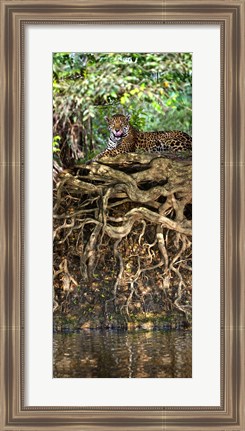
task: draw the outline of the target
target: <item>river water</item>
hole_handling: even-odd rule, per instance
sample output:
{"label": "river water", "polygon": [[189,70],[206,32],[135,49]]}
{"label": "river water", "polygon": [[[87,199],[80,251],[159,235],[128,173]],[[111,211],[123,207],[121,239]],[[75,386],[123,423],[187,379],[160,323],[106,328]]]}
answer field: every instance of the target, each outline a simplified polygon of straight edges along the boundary
{"label": "river water", "polygon": [[141,330],[135,331],[111,331],[88,330],[77,333],[60,333],[54,334],[54,348],[53,357],[54,361],[53,370],[53,376],[57,378],[177,378],[188,378],[192,377],[192,339],[190,331],[145,331]]}

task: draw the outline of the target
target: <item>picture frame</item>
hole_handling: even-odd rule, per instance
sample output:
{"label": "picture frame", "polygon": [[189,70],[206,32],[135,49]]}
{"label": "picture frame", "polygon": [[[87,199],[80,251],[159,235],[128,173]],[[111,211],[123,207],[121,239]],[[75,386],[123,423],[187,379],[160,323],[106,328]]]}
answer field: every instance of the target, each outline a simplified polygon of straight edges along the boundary
{"label": "picture frame", "polygon": [[[119,3],[115,1],[62,0],[57,4],[51,0],[37,1],[20,0],[16,2],[1,0],[1,74],[2,78],[1,131],[0,161],[1,207],[0,227],[2,248],[1,259],[1,409],[1,429],[14,431],[27,429],[64,430],[132,430],[136,429],[147,430],[210,430],[216,428],[225,431],[241,431],[245,429],[244,398],[244,285],[245,279],[243,270],[245,231],[242,224],[244,213],[244,168],[245,164],[244,127],[244,42],[244,0],[198,0],[144,1],[139,2],[128,0]],[[219,407],[144,407],[50,407],[46,406],[28,407],[24,406],[24,309],[25,305],[24,266],[24,115],[23,108],[24,94],[23,55],[25,26],[31,23],[40,25],[69,23],[118,24],[188,24],[192,25],[217,24],[221,30],[221,181],[221,230],[222,234],[221,291],[221,403]]]}

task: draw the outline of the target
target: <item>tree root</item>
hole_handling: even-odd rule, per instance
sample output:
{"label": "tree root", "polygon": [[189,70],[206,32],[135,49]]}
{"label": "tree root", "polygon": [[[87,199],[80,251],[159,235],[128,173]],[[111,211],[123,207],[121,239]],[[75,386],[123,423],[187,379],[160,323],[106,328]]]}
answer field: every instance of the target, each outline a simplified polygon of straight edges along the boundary
{"label": "tree root", "polygon": [[75,295],[81,308],[87,301],[94,309],[103,302],[106,316],[119,311],[129,320],[146,310],[154,313],[176,308],[189,318],[191,314],[191,198],[191,160],[155,156],[144,154],[126,154],[116,158],[106,159],[86,165],[80,165],[69,171],[57,173],[54,191],[54,270],[55,308],[65,300],[63,292],[70,292]]}

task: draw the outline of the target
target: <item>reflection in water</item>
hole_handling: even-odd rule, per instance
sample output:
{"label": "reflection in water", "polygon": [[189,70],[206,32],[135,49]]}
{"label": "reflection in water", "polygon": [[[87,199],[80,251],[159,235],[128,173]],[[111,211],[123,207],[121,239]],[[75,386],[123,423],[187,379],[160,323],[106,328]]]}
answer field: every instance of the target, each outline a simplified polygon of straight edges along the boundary
{"label": "reflection in water", "polygon": [[192,376],[192,349],[191,332],[165,331],[151,331],[147,332],[141,331],[98,331],[92,330],[79,333],[67,334],[54,334],[54,377],[83,378],[189,378]]}

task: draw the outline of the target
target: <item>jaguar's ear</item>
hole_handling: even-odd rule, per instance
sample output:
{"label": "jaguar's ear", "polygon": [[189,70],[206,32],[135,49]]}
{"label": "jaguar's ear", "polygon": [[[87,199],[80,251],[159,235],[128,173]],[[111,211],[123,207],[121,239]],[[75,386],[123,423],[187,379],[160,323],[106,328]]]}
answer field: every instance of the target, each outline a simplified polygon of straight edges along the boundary
{"label": "jaguar's ear", "polygon": [[128,122],[129,121],[131,117],[129,114],[126,114],[126,118]]}
{"label": "jaguar's ear", "polygon": [[103,118],[105,119],[108,124],[109,122],[109,118],[110,117],[106,116]]}

